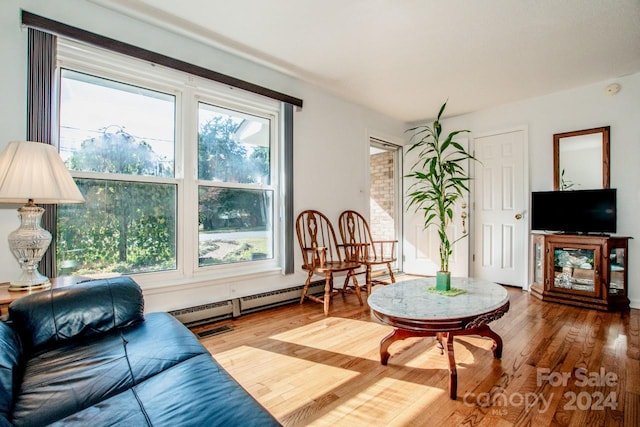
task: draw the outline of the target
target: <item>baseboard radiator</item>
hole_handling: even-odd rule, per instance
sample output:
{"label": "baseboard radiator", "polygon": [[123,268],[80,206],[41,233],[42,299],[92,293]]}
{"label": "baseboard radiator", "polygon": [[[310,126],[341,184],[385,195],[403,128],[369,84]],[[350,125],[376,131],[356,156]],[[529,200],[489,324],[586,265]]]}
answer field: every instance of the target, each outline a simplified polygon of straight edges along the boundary
{"label": "baseboard radiator", "polygon": [[[204,324],[232,318],[236,318],[243,315],[299,301],[303,286],[298,286],[277,290],[230,300],[206,304],[168,312],[187,326],[192,327]],[[324,293],[324,281],[312,283],[309,289],[309,293],[317,295]]]}
{"label": "baseboard radiator", "polygon": [[184,324],[191,327],[233,317],[233,306],[232,301],[221,301],[223,302],[210,303],[168,312],[174,317]]}

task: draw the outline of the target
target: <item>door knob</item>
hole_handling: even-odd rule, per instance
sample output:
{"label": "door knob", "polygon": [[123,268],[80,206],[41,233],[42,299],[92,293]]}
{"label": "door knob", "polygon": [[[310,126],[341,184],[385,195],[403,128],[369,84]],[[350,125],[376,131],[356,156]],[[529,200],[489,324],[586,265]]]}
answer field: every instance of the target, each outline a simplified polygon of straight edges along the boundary
{"label": "door knob", "polygon": [[523,218],[523,215],[519,213],[520,214],[516,214],[515,217],[516,220],[519,220]]}

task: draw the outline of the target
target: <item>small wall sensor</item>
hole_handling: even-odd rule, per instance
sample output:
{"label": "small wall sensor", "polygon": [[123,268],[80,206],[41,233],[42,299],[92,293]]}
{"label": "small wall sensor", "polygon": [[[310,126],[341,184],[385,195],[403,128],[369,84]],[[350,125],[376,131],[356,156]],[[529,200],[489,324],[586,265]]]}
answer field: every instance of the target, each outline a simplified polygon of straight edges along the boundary
{"label": "small wall sensor", "polygon": [[613,95],[617,94],[620,90],[621,88],[620,84],[616,83],[612,83],[606,87],[605,92],[608,95]]}

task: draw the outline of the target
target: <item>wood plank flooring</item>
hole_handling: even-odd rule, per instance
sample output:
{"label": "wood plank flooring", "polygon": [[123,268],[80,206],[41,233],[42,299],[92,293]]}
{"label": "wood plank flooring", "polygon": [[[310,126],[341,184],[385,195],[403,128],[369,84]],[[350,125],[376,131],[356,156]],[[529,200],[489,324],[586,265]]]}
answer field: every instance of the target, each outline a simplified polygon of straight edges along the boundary
{"label": "wood plank flooring", "polygon": [[504,340],[503,360],[493,360],[490,340],[474,336],[456,338],[454,346],[458,372],[458,398],[454,402],[448,398],[447,356],[441,355],[432,338],[413,338],[392,344],[389,366],[381,366],[379,356],[379,343],[392,329],[372,318],[367,305],[359,306],[355,295],[333,297],[330,316],[324,317],[321,305],[314,303],[294,304],[217,323],[211,326],[230,325],[233,331],[200,340],[228,372],[285,426],[629,426],[640,426],[640,310],[621,313],[606,313],[540,301],[519,289],[508,288],[511,302],[510,312],[490,325]]}

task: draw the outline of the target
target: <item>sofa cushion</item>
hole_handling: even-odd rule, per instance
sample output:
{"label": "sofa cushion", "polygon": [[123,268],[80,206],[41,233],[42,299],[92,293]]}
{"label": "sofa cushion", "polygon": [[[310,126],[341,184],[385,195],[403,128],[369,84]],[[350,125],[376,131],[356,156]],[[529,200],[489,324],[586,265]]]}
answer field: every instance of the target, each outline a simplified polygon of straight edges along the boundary
{"label": "sofa cushion", "polygon": [[64,343],[70,340],[86,338],[110,331],[115,328],[123,327],[143,321],[143,300],[141,288],[130,277],[119,277],[112,279],[97,280],[36,293],[16,300],[9,306],[9,315],[14,327],[19,333],[26,350],[33,352],[46,350]]}
{"label": "sofa cushion", "polygon": [[112,425],[131,426],[203,426],[212,427],[219,426],[232,427],[236,426],[249,427],[277,426],[281,425],[206,353],[187,360],[139,384],[127,391],[61,420],[53,425],[62,426]]}
{"label": "sofa cushion", "polygon": [[22,375],[20,365],[20,360],[22,357],[22,347],[18,336],[13,329],[3,322],[0,322],[0,420],[0,426],[7,425],[6,422],[11,410],[20,382]]}
{"label": "sofa cushion", "polygon": [[129,389],[110,398],[60,420],[49,424],[49,427],[69,427],[76,426],[80,427],[91,426],[120,426],[124,427],[143,426],[150,426],[140,405],[133,390]]}
{"label": "sofa cushion", "polygon": [[[208,354],[195,357],[168,370],[162,375],[153,377],[134,388],[140,402],[153,426],[171,426],[178,425],[186,426],[265,427],[281,425]],[[181,420],[176,424],[174,420]]]}
{"label": "sofa cushion", "polygon": [[127,357],[134,383],[138,384],[164,370],[193,357],[204,354],[210,357],[208,352],[191,331],[176,319],[167,313],[150,313],[142,324],[132,328],[128,328],[122,333],[126,343]]}
{"label": "sofa cushion", "polygon": [[130,388],[178,364],[199,355],[211,356],[187,328],[167,313],[153,313],[146,316],[145,322],[127,328],[123,328],[79,342],[73,342],[36,355],[27,361],[20,395],[16,401],[13,413],[13,424],[24,425],[37,420],[37,425],[50,423],[97,404]]}

